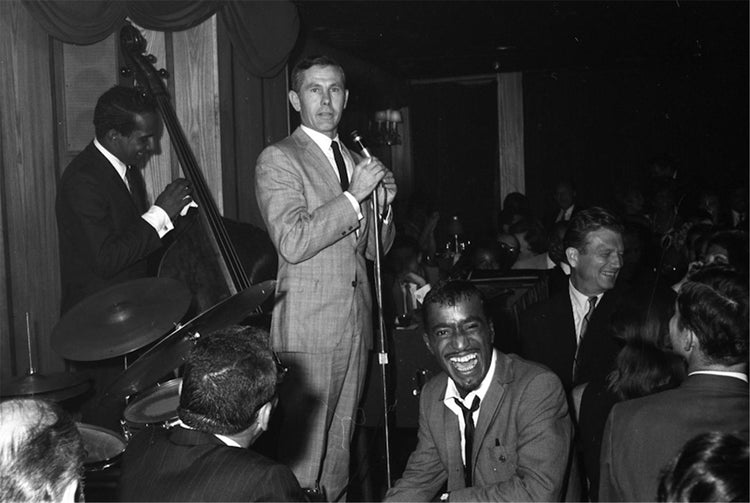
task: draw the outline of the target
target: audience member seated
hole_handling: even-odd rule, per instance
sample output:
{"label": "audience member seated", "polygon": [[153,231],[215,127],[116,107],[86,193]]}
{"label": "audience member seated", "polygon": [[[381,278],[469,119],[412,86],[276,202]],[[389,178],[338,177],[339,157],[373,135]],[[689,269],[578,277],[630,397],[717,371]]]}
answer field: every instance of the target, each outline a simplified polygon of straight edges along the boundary
{"label": "audience member seated", "polygon": [[547,232],[541,222],[535,219],[527,218],[519,221],[513,224],[509,227],[509,232],[517,238],[520,248],[517,260],[512,267],[514,269],[526,269],[545,270],[548,268],[547,257]]}
{"label": "audience member seated", "polygon": [[509,270],[518,258],[520,250],[520,245],[517,238],[513,234],[503,233],[498,234],[496,240],[499,246],[500,258],[500,268],[503,270]]}
{"label": "audience member seated", "polygon": [[72,419],[56,404],[40,400],[28,399],[13,399],[0,403],[0,501],[38,502],[43,501],[72,503],[81,484],[85,454],[81,435]]}
{"label": "audience member seated", "polygon": [[276,400],[277,385],[280,377],[275,358],[268,346],[268,333],[264,330],[252,327],[232,327],[200,337],[186,362],[178,410],[180,423],[172,429],[149,427],[138,433],[130,440],[122,459],[122,471],[119,488],[121,501],[304,501],[305,497],[292,471],[287,467],[254,452],[249,447],[267,428]]}
{"label": "audience member seated", "polygon": [[576,212],[584,209],[576,202],[576,192],[571,181],[565,180],[561,180],[556,185],[553,192],[554,206],[547,218],[545,223],[547,229],[551,229],[552,225],[557,222],[568,222]]}
{"label": "audience member seated", "polygon": [[522,348],[522,356],[545,365],[558,375],[566,390],[570,391],[574,384],[588,382],[597,377],[603,378],[609,373],[619,348],[612,337],[609,319],[621,295],[615,286],[622,263],[623,248],[622,225],[616,216],[603,208],[591,207],[575,214],[571,220],[564,239],[566,258],[571,270],[568,288],[544,301],[531,306],[521,313],[520,321]]}
{"label": "audience member seated", "polygon": [[697,202],[697,209],[702,211],[707,217],[707,222],[718,228],[726,227],[730,225],[728,212],[723,206],[719,193],[711,189],[702,189],[698,195]]}
{"label": "audience member seated", "polygon": [[[416,240],[410,236],[397,235],[391,248],[385,258],[382,277],[384,289],[383,299],[385,316],[389,323],[395,321],[400,323],[409,324],[414,311],[419,307],[417,300],[417,290],[438,279],[435,267],[430,267],[423,264],[420,247]],[[429,268],[436,272],[430,273]]]}
{"label": "audience member seated", "polygon": [[489,239],[482,239],[471,244],[459,261],[454,267],[449,276],[453,279],[469,279],[473,277],[477,271],[492,271],[498,276],[502,273],[500,245],[496,241]]}
{"label": "audience member seated", "polygon": [[741,438],[735,435],[718,432],[707,432],[690,439],[678,454],[663,471],[660,481],[657,498],[658,502],[748,502],[750,495],[748,489],[749,453],[747,438]]}
{"label": "audience member seated", "polygon": [[512,192],[507,194],[503,201],[501,210],[498,216],[498,224],[500,232],[505,233],[509,233],[509,227],[518,221],[532,216],[532,211],[530,203],[527,197],[523,194],[519,192]]}
{"label": "audience member seated", "polygon": [[619,403],[613,407],[605,427],[601,454],[599,495],[602,501],[650,501],[656,496],[660,470],[691,437],[710,430],[748,435],[748,387],[747,378],[748,356],[748,288],[747,277],[728,267],[716,265],[704,268],[691,275],[678,293],[675,313],[669,323],[671,347],[687,361],[688,377],[678,388]]}
{"label": "audience member seated", "polygon": [[579,438],[583,456],[583,467],[588,484],[588,494],[591,501],[598,501],[599,465],[602,436],[608,415],[615,403],[644,396],[676,387],[684,378],[685,371],[682,359],[675,354],[665,350],[668,333],[668,321],[673,310],[672,306],[659,309],[649,309],[648,299],[634,299],[629,303],[620,305],[612,317],[613,335],[623,347],[618,354],[612,372],[603,380],[597,380],[576,387],[572,393],[578,415]]}
{"label": "audience member seated", "polygon": [[445,483],[448,491],[440,497],[440,501],[556,501],[561,497],[572,432],[565,395],[557,377],[543,367],[493,349],[494,328],[488,317],[482,295],[473,284],[463,281],[453,281],[430,290],[423,303],[424,341],[444,372],[429,381],[422,390],[420,397],[418,444],[408,461],[402,477],[386,494],[386,501],[433,501]]}
{"label": "audience member seated", "polygon": [[750,254],[748,243],[748,236],[747,232],[738,230],[728,230],[714,233],[708,240],[706,244],[705,259],[706,264],[720,263],[729,265],[737,270],[741,273],[747,275],[748,271],[748,258]]}

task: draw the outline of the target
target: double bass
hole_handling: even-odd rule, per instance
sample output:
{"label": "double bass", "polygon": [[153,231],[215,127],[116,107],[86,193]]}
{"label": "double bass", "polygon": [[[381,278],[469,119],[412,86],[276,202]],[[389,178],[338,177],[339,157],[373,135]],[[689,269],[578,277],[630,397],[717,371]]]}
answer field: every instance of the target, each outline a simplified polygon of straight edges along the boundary
{"label": "double bass", "polygon": [[158,273],[159,277],[170,277],[182,281],[189,289],[193,296],[193,308],[200,314],[225,299],[242,292],[252,285],[266,280],[275,279],[277,264],[277,256],[271,240],[265,231],[250,224],[233,221],[221,215],[208,187],[206,181],[178,120],[162,78],[167,76],[165,71],[157,71],[153,65],[155,57],[146,54],[146,41],[138,30],[130,24],[121,29],[120,35],[121,51],[140,88],[154,98],[185,176],[192,184],[192,196],[198,207],[176,222],[173,242],[162,257]]}

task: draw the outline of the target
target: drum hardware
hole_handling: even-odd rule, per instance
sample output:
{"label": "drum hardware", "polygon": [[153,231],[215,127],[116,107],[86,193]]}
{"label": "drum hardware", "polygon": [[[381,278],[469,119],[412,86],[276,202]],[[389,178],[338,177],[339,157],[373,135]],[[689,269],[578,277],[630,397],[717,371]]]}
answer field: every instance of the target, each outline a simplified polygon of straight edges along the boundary
{"label": "drum hardware", "polygon": [[196,341],[204,334],[209,334],[214,331],[240,322],[254,313],[259,306],[271,295],[275,287],[275,280],[269,280],[252,286],[212,307],[184,324],[176,324],[177,328],[159,341],[140,356],[106,389],[102,397],[102,402],[121,401],[127,396],[133,395],[157,383],[165,374],[178,368],[185,362]]}
{"label": "drum hardware", "polygon": [[89,376],[84,373],[58,372],[45,375],[37,372],[34,363],[32,348],[30,322],[30,314],[26,312],[27,353],[29,369],[26,375],[6,381],[0,381],[0,396],[4,398],[8,397],[29,396],[57,401],[65,400],[82,394],[90,388]]}
{"label": "drum hardware", "polygon": [[64,358],[76,361],[97,361],[124,355],[150,344],[162,336],[184,316],[190,304],[191,298],[189,290],[177,280],[166,278],[142,278],[115,285],[86,298],[66,313],[53,329],[51,340],[53,349]]}
{"label": "drum hardware", "polygon": [[179,405],[179,395],[182,378],[176,378],[159,384],[135,396],[125,408],[121,422],[124,437],[128,442],[135,433],[149,427],[157,427],[165,429],[170,429],[180,422],[176,411]]}

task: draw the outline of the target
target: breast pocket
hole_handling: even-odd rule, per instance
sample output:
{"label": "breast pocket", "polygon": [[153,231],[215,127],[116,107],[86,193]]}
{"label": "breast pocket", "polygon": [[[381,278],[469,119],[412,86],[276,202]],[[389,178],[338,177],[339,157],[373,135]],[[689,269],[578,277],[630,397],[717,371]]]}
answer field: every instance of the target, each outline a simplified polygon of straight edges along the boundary
{"label": "breast pocket", "polygon": [[[517,454],[515,445],[500,445],[496,442],[486,450],[484,454],[488,469],[482,471],[488,476],[493,479],[492,482],[497,483],[507,481],[516,473],[517,467]],[[491,481],[485,481],[486,484]]]}

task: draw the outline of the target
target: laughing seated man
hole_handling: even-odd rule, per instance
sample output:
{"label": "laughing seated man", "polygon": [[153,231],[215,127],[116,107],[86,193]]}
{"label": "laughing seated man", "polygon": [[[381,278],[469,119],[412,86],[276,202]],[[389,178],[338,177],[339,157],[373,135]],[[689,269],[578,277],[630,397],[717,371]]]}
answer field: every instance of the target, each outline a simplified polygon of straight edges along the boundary
{"label": "laughing seated man", "polygon": [[119,495],[121,501],[305,501],[304,495],[291,469],[253,451],[249,446],[266,430],[276,399],[276,389],[279,376],[275,359],[268,345],[268,333],[258,328],[246,327],[232,327],[200,337],[186,362],[178,411],[180,423],[170,430],[155,427],[146,428],[131,439],[123,456]]}
{"label": "laughing seated man", "polygon": [[485,310],[485,303],[479,290],[469,282],[453,280],[429,292],[423,303],[424,340],[444,372],[427,383],[421,392],[418,444],[408,461],[403,477],[386,493],[386,501],[432,501],[446,481],[448,491],[440,496],[440,501],[555,501],[560,499],[571,445],[572,427],[562,386],[557,376],[542,366],[493,350],[494,328]]}

